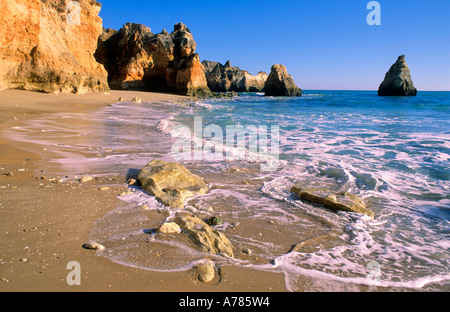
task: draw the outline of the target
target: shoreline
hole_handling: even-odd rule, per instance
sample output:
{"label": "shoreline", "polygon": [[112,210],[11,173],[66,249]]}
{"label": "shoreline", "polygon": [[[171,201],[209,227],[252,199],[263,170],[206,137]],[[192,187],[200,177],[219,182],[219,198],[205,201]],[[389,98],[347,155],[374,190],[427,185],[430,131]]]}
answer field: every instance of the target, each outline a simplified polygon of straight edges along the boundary
{"label": "shoreline", "polygon": [[[167,273],[151,271],[120,265],[80,247],[89,240],[90,232],[96,221],[120,204],[119,194],[127,189],[126,177],[120,176],[99,177],[88,183],[59,181],[60,177],[46,176],[47,160],[41,155],[18,147],[12,142],[1,136],[0,171],[0,227],[5,237],[1,243],[0,266],[0,291],[87,291],[91,292],[104,291],[209,292],[213,291],[236,292],[259,292],[268,291],[285,292],[286,288],[283,274],[233,266],[222,266],[222,281],[218,284],[197,282],[190,271]],[[190,101],[192,97],[169,94],[126,91],[112,91],[108,94],[86,94],[82,95],[66,94],[54,95],[18,90],[7,90],[0,92],[0,131],[13,126],[17,126],[41,113],[57,113],[74,112],[86,114],[117,102],[120,97],[129,102],[134,97],[142,98],[142,102]],[[70,261],[79,261],[81,269],[81,286],[68,286],[66,279],[70,271],[66,268]],[[106,191],[100,191],[99,187],[107,185],[110,189]]]}

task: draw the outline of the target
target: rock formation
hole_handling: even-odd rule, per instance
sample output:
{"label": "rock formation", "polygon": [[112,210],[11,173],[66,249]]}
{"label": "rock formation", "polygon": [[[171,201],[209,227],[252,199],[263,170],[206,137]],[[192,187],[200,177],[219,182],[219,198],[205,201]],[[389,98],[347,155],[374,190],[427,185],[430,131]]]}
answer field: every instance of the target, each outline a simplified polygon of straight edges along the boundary
{"label": "rock formation", "polygon": [[302,90],[296,86],[294,81],[291,75],[289,75],[285,66],[276,64],[272,66],[271,71],[264,86],[265,96],[302,96]]}
{"label": "rock formation", "polygon": [[323,188],[306,188],[302,186],[293,186],[290,191],[295,194],[302,199],[306,201],[314,204],[318,204],[323,206],[334,211],[342,211],[355,212],[367,215],[372,218],[374,217],[374,213],[367,208],[362,200],[356,196],[350,193],[346,192],[335,193],[330,190]]}
{"label": "rock formation", "polygon": [[215,230],[199,218],[195,216],[189,215],[185,215],[183,216],[179,216],[175,218],[174,222],[178,224],[180,227],[189,237],[195,244],[202,246],[209,252],[214,254],[218,254],[222,253],[227,255],[231,257],[234,257],[233,249],[231,244],[224,234],[216,230]]}
{"label": "rock formation", "polygon": [[102,32],[102,20],[98,15],[102,6],[94,0],[67,1],[53,0],[1,0],[0,8],[0,90],[10,88],[53,93],[64,92],[83,93],[93,91],[109,91],[106,70],[94,58],[98,37]]}
{"label": "rock formation", "polygon": [[398,60],[394,63],[386,74],[384,80],[379,87],[378,94],[380,96],[417,96],[417,91],[414,85],[411,77],[410,70],[405,61],[405,55],[398,56]]}
{"label": "rock formation", "polygon": [[140,172],[138,178],[141,183],[143,189],[153,196],[155,196],[158,201],[167,206],[174,208],[184,208],[184,200],[197,194],[204,194],[208,192],[208,188],[203,179],[203,178],[191,173],[183,166],[177,163],[158,160],[153,160],[144,167]]}
{"label": "rock formation", "polygon": [[174,30],[170,35],[165,29],[159,34],[153,34],[150,28],[143,25],[128,23],[119,31],[105,29],[99,39],[97,51],[95,55],[98,61],[104,65],[108,73],[108,81],[112,89],[129,89],[149,91],[172,92],[184,94],[191,94],[200,89],[204,89],[208,91],[206,79],[199,57],[195,52],[196,44],[190,31],[183,23],[175,23]]}
{"label": "rock formation", "polygon": [[265,82],[268,76],[265,72],[260,72],[255,77],[244,70],[242,70],[238,67],[232,67],[229,60],[223,65],[217,62],[207,61],[203,61],[202,63],[205,73],[209,89],[213,92],[228,92],[232,91],[237,92],[263,92]]}

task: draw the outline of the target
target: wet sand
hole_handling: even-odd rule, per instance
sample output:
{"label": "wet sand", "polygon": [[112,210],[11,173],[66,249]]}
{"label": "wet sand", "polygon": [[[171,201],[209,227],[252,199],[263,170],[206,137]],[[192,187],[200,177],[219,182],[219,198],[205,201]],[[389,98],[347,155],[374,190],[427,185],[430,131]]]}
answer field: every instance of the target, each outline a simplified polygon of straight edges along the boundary
{"label": "wet sand", "polygon": [[[49,159],[38,153],[32,153],[23,146],[18,148],[16,144],[0,136],[0,229],[2,236],[0,243],[0,291],[65,291],[84,291],[95,292],[99,291],[214,292],[247,292],[286,291],[283,273],[279,274],[232,266],[221,267],[221,280],[203,284],[197,280],[191,271],[167,273],[149,271],[116,264],[105,258],[97,256],[95,252],[83,249],[82,245],[88,241],[95,222],[110,211],[116,208],[120,201],[117,196],[127,189],[126,176],[105,176],[86,183],[61,180],[61,176],[52,176],[49,170]],[[75,95],[71,94],[52,95],[25,91],[7,90],[0,93],[0,133],[5,129],[19,126],[27,120],[43,113],[66,112],[88,113],[116,102],[120,96],[127,102],[135,97],[141,98],[143,102],[170,101],[182,101],[189,98],[175,95],[126,91],[111,91],[109,95],[99,94]],[[68,286],[67,275],[72,271],[66,267],[71,261],[78,261],[81,269],[81,286]],[[99,187],[109,185],[109,190],[100,192]]]}

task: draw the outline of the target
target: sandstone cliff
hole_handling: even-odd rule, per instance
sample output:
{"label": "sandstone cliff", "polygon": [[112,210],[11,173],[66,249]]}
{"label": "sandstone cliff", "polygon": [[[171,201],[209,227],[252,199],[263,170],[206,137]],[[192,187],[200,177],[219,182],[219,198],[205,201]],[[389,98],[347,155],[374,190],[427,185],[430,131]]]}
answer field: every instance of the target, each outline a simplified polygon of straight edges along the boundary
{"label": "sandstone cliff", "polygon": [[227,92],[231,91],[238,92],[263,92],[265,82],[268,76],[265,72],[259,72],[255,77],[246,71],[236,67],[232,67],[229,60],[223,65],[217,62],[207,61],[203,61],[202,63],[205,73],[209,89],[214,92]]}
{"label": "sandstone cliff", "polygon": [[53,93],[64,92],[83,93],[93,91],[109,91],[106,70],[94,59],[94,53],[97,47],[97,40],[102,31],[102,20],[98,15],[102,6],[94,0],[67,1],[59,0],[1,0],[0,8],[0,90],[10,88],[38,91]]}
{"label": "sandstone cliff", "polygon": [[199,57],[195,52],[196,44],[190,31],[184,24],[178,23],[174,26],[174,30],[170,34],[165,30],[158,34],[152,33],[150,28],[143,25],[128,23],[118,31],[105,29],[99,38],[98,47],[95,56],[98,61],[104,65],[108,73],[108,81],[112,89],[128,89],[167,92],[173,92],[185,94],[190,94],[200,89],[208,89],[205,75]]}
{"label": "sandstone cliff", "polygon": [[380,96],[417,96],[417,91],[414,85],[411,77],[410,70],[405,61],[405,55],[401,55],[397,60],[391,67],[385,76],[384,80],[379,87],[378,94]]}
{"label": "sandstone cliff", "polygon": [[265,84],[264,90],[266,96],[302,96],[302,90],[296,86],[294,81],[291,75],[289,75],[285,66],[276,64],[272,66],[271,71],[267,80]]}

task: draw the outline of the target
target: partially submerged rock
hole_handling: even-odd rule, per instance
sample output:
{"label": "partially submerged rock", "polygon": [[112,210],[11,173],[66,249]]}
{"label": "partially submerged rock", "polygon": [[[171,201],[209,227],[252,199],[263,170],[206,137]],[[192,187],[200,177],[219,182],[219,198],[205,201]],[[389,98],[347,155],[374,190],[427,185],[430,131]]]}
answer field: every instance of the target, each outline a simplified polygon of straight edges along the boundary
{"label": "partially submerged rock", "polygon": [[213,229],[206,223],[199,218],[195,216],[189,215],[177,216],[174,222],[178,224],[181,228],[189,237],[195,244],[205,247],[210,253],[217,254],[224,254],[229,256],[234,257],[233,249],[231,244],[224,234],[218,231]]}
{"label": "partially submerged rock", "polygon": [[143,189],[151,195],[155,196],[158,201],[167,206],[174,208],[183,208],[185,199],[198,194],[204,194],[208,192],[208,188],[204,181],[200,176],[193,174],[186,168],[180,164],[174,162],[170,162],[159,160],[153,160],[144,167],[140,172],[138,178],[141,183]]}
{"label": "partially submerged rock", "polygon": [[272,66],[271,71],[265,83],[264,90],[266,96],[302,96],[302,90],[297,87],[291,75],[289,75],[285,66],[277,64]]}
{"label": "partially submerged rock", "polygon": [[394,63],[386,74],[384,80],[379,87],[378,94],[380,96],[417,96],[417,89],[415,88],[411,77],[410,70],[405,61],[405,55],[398,56],[398,60]]}
{"label": "partially submerged rock", "polygon": [[310,203],[322,205],[325,207],[334,211],[340,211],[355,212],[367,215],[372,218],[374,218],[374,213],[367,208],[363,201],[358,197],[350,193],[346,192],[342,192],[336,193],[326,189],[318,188],[308,188],[300,186],[293,186],[290,191],[295,194],[302,199]]}

